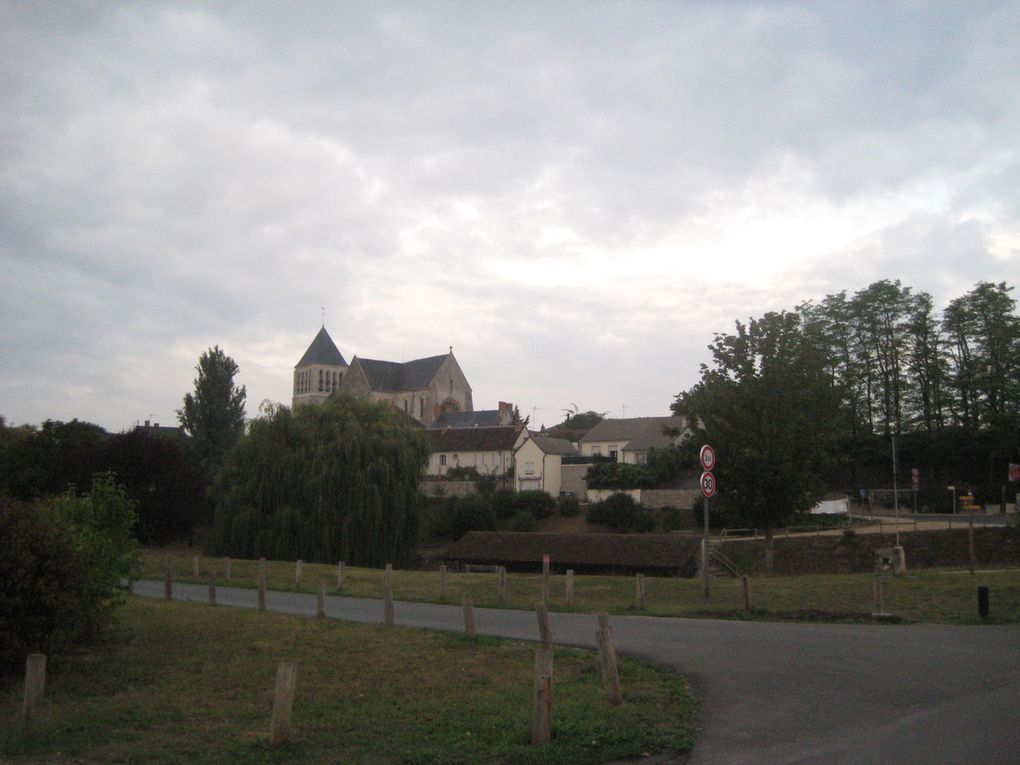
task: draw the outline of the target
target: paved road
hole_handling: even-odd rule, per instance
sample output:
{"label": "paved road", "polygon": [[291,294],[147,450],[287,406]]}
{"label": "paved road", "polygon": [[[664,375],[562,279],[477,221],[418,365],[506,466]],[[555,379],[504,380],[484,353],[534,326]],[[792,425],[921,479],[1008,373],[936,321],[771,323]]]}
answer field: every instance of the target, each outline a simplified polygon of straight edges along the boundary
{"label": "paved road", "polygon": [[[979,763],[987,765],[1020,763],[1020,627],[817,625],[737,622],[618,616],[613,618],[614,636],[619,650],[664,664],[689,677],[700,703],[699,729],[690,765],[726,765],[742,763]],[[526,640],[538,640],[537,621],[532,612],[476,609],[476,627],[480,633]],[[395,606],[397,624],[439,630],[463,630],[461,607],[397,602]],[[552,614],[552,627],[556,643],[594,648],[594,617],[574,614]],[[381,600],[328,597],[327,615],[354,622],[381,623],[383,616]],[[271,610],[304,615],[314,614],[315,598],[311,595],[269,592],[266,603]],[[256,591],[219,587],[219,604],[255,608]],[[175,598],[205,602],[205,586],[176,584]],[[162,582],[136,582],[135,594],[162,598]]]}

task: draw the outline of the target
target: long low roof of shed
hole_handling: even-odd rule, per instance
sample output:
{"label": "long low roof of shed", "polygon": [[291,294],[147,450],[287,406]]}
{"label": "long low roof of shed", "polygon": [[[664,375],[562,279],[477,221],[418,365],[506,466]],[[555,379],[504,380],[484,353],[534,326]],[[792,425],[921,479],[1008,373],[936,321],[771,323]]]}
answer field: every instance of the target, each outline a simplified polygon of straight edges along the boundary
{"label": "long low roof of shed", "polygon": [[514,532],[472,531],[447,549],[447,558],[464,562],[542,563],[543,555],[548,554],[555,565],[618,566],[660,568],[677,568],[689,562],[699,549],[700,539],[674,534],[561,534]]}

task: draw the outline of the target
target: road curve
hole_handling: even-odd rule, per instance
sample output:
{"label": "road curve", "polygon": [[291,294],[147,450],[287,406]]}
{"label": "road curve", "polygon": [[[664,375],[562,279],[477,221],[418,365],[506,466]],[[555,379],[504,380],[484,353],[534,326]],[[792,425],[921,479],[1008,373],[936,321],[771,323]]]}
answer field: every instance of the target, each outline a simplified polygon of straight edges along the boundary
{"label": "road curve", "polygon": [[[861,625],[817,625],[616,616],[611,620],[618,650],[668,666],[688,677],[700,702],[697,737],[690,765],[735,765],[745,763],[971,763],[1013,765],[1020,761],[1020,626]],[[452,631],[464,629],[461,607],[398,601],[394,606],[398,625]],[[536,614],[526,611],[475,609],[478,633],[524,640],[538,640]],[[558,644],[594,648],[595,619],[590,615],[552,614],[553,637]],[[327,616],[354,622],[382,623],[382,601],[329,596],[326,605]],[[315,595],[270,591],[266,607],[277,612],[314,615]],[[255,590],[219,587],[216,598],[221,605],[255,608]],[[205,602],[206,586],[174,584],[174,599]],[[135,595],[163,597],[163,582],[136,582]]]}

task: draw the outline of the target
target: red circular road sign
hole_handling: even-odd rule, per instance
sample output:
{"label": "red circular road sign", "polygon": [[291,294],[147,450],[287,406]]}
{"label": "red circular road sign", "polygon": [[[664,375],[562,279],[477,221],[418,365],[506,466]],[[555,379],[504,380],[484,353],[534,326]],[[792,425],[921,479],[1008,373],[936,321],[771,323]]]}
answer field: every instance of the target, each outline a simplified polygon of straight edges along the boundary
{"label": "red circular road sign", "polygon": [[709,471],[707,471],[701,474],[700,482],[701,492],[705,498],[712,498],[716,493],[716,482],[713,473]]}
{"label": "red circular road sign", "polygon": [[702,446],[699,455],[701,465],[706,472],[710,472],[716,467],[716,454],[712,446],[705,444],[707,445]]}

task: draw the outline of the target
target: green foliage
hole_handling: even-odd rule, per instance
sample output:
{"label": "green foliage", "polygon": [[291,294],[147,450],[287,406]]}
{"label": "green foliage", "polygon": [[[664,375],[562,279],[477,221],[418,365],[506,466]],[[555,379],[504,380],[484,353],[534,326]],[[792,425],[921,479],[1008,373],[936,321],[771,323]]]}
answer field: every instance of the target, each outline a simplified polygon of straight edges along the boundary
{"label": "green foliage", "polygon": [[64,491],[70,486],[88,486],[93,474],[103,469],[103,446],[108,436],[101,427],[75,419],[70,422],[47,420],[41,427],[23,426],[11,429],[0,423],[0,491],[20,500],[30,501],[38,498],[52,496]]}
{"label": "green foliage", "polygon": [[454,503],[454,512],[448,536],[456,540],[461,538],[470,531],[494,530],[496,522],[496,516],[490,503],[483,497],[477,494],[470,494],[459,498]]}
{"label": "green foliage", "polygon": [[674,413],[705,424],[689,447],[695,448],[706,439],[714,446],[719,458],[715,472],[720,494],[727,511],[748,525],[767,529],[783,525],[792,514],[810,509],[825,493],[822,475],[832,459],[839,434],[839,394],[826,363],[809,333],[803,332],[798,315],[785,313],[771,313],[746,325],[737,321],[734,335],[717,335],[711,347],[715,367],[703,367],[700,384],[679,396],[673,406]]}
{"label": "green foliage", "polygon": [[659,509],[659,523],[661,531],[668,533],[683,528],[684,524],[682,518],[684,511],[674,506],[664,506]]}
{"label": "green foliage", "polygon": [[589,522],[608,526],[621,531],[641,533],[652,531],[655,526],[655,521],[650,512],[642,505],[638,503],[628,494],[616,493],[590,507],[586,516]]}
{"label": "green foliage", "polygon": [[572,494],[564,494],[558,498],[557,505],[558,514],[563,517],[575,517],[580,515],[580,504],[578,499]]}
{"label": "green foliage", "polygon": [[267,407],[228,456],[212,490],[216,503],[214,541],[216,552],[239,557],[299,557],[307,561],[337,562],[341,559],[352,565],[379,566],[389,562],[399,565],[411,561],[417,538],[421,508],[420,482],[430,452],[425,435],[386,405],[346,394],[334,396],[320,406]]}
{"label": "green foliage", "polygon": [[0,499],[0,583],[0,673],[20,670],[27,652],[62,652],[72,645],[93,638],[106,623],[121,600],[121,577],[131,577],[139,564],[130,529],[134,522],[132,502],[110,475],[97,476],[88,495],[77,496],[69,492],[53,502],[24,503]]}
{"label": "green foliage", "polygon": [[102,464],[104,469],[115,472],[131,498],[135,501],[138,520],[135,530],[136,538],[144,544],[164,544],[186,537],[196,525],[211,522],[211,504],[205,493],[206,484],[195,460],[191,459],[182,439],[138,430],[111,437],[104,446]]}
{"label": "green foliage", "polygon": [[556,507],[556,501],[549,493],[539,490],[532,490],[517,492],[506,490],[497,490],[492,497],[492,502],[497,518],[504,520],[512,517],[520,512],[527,512],[537,519],[543,519],[552,515]]}
{"label": "green foliage", "polygon": [[514,532],[534,532],[537,528],[537,521],[532,513],[527,511],[520,511],[513,516],[509,521],[507,525],[507,530]]}
{"label": "green foliage", "polygon": [[592,464],[589,469],[586,480],[588,488],[597,489],[626,489],[651,488],[657,483],[649,466],[614,462]]}
{"label": "green foliage", "polygon": [[473,481],[478,479],[479,475],[477,468],[473,466],[468,466],[457,465],[448,468],[444,476],[450,480],[469,481]]}
{"label": "green foliage", "polygon": [[239,368],[235,361],[224,353],[217,345],[202,354],[196,366],[197,376],[194,381],[194,392],[184,395],[183,408],[177,412],[180,423],[191,437],[191,445],[208,476],[212,476],[222,463],[227,453],[244,433],[246,386],[235,387],[234,380]]}

